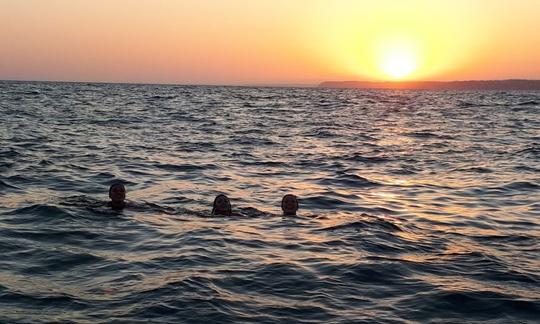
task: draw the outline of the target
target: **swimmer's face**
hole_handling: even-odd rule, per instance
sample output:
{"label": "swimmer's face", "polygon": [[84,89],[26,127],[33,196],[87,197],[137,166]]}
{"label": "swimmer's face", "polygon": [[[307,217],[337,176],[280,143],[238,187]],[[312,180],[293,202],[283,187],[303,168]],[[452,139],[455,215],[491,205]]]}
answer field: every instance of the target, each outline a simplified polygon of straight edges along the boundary
{"label": "swimmer's face", "polygon": [[282,209],[285,215],[295,215],[297,210],[298,210],[298,203],[297,198],[293,195],[287,195],[283,198],[282,205]]}
{"label": "swimmer's face", "polygon": [[125,199],[126,195],[126,191],[124,186],[122,185],[114,185],[110,190],[110,195],[109,193],[110,199],[114,202],[123,202]]}
{"label": "swimmer's face", "polygon": [[216,198],[215,203],[215,209],[220,211],[224,211],[228,210],[229,202],[228,198],[224,196],[220,196]]}

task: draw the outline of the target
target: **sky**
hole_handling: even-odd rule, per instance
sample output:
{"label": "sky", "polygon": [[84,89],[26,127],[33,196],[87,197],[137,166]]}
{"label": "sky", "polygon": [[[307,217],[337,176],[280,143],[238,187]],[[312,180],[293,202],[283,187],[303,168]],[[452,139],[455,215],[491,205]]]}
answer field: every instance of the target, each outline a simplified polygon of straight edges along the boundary
{"label": "sky", "polygon": [[0,80],[42,80],[190,84],[266,84],[270,85],[315,84],[323,81],[352,80],[386,81],[391,80],[475,80],[521,78],[540,79],[540,0],[309,0],[5,0],[0,0]]}

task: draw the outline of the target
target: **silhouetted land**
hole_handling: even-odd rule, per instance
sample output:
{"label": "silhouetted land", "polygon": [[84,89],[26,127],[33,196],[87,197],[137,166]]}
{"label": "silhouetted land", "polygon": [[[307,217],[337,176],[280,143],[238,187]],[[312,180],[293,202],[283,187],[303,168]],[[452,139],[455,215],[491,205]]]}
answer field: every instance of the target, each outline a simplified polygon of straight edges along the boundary
{"label": "silhouetted land", "polygon": [[352,88],[375,89],[417,89],[440,90],[540,90],[540,80],[528,80],[512,79],[510,80],[493,80],[471,81],[413,81],[391,82],[352,81],[326,81],[321,83],[318,87],[329,88]]}

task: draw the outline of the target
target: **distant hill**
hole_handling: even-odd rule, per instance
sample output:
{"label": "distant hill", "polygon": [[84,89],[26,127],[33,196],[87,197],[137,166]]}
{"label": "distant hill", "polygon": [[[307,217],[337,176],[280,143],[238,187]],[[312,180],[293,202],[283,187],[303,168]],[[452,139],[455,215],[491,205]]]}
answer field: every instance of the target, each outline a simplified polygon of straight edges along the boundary
{"label": "distant hill", "polygon": [[509,80],[494,80],[472,81],[403,81],[389,82],[353,81],[326,81],[319,84],[319,87],[326,88],[352,88],[375,89],[416,89],[439,90],[540,90],[540,80],[531,80],[511,79]]}

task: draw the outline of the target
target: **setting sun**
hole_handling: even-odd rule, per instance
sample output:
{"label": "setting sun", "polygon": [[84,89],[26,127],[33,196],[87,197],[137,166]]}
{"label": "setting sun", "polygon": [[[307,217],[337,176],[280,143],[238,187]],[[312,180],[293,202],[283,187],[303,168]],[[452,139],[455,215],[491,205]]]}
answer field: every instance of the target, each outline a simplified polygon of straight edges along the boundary
{"label": "setting sun", "polygon": [[417,60],[415,56],[412,52],[408,51],[402,51],[399,50],[395,51],[390,51],[386,53],[381,56],[379,65],[382,71],[389,76],[395,79],[400,79],[405,77],[409,75],[416,70],[418,65]]}
{"label": "setting sun", "polygon": [[[386,1],[374,2],[353,2],[349,5],[336,6],[331,10],[318,10],[323,13],[324,28],[318,28],[317,46],[311,46],[324,67],[334,75],[332,79],[353,80],[392,81],[437,80],[511,78],[516,76],[533,78],[539,74],[537,54],[540,50],[539,43],[526,40],[532,34],[526,31],[535,26],[532,15],[535,1],[520,4],[519,8],[523,23],[514,23],[505,12],[508,8],[501,2],[497,5],[489,5],[479,2],[446,2],[443,6],[440,2],[412,1],[399,2]],[[503,21],[510,21],[506,24],[494,22]]]}

